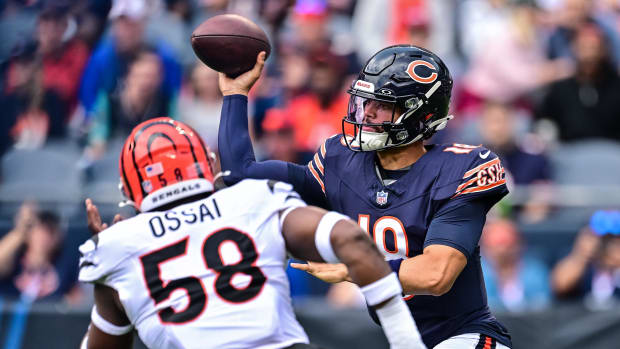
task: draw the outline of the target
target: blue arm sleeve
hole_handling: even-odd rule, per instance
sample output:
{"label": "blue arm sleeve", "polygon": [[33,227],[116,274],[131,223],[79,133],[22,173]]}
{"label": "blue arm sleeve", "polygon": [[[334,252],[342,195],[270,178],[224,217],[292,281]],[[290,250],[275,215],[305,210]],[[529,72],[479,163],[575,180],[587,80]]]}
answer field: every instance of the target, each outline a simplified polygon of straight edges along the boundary
{"label": "blue arm sleeve", "polygon": [[323,193],[314,181],[310,179],[305,166],[274,160],[256,162],[248,130],[247,107],[248,100],[246,96],[240,95],[224,96],[218,135],[218,144],[221,166],[223,171],[231,171],[231,175],[224,177],[226,185],[232,185],[245,178],[264,179],[271,179],[290,183],[306,202],[310,204],[326,207]]}
{"label": "blue arm sleeve", "polygon": [[115,89],[119,73],[118,59],[115,52],[115,45],[112,39],[103,39],[91,56],[86,66],[82,77],[79,95],[80,101],[85,109],[87,118],[89,118],[94,109],[99,93],[110,93]]}
{"label": "blue arm sleeve", "polygon": [[225,177],[225,181],[227,185],[231,185],[245,178],[266,179],[272,179],[290,183],[287,163],[283,161],[271,160],[265,161],[258,163],[255,158],[248,130],[247,109],[247,97],[242,95],[234,95],[230,96],[225,96],[223,100],[220,125],[218,135],[218,145],[222,170],[232,171],[230,175]]}
{"label": "blue arm sleeve", "polygon": [[181,66],[175,58],[172,49],[162,42],[160,42],[157,49],[164,68],[163,85],[164,90],[169,97],[175,98],[181,88],[182,78],[182,70]]}
{"label": "blue arm sleeve", "polygon": [[80,101],[87,113],[87,118],[93,110],[97,96],[100,91],[99,89],[100,85],[99,76],[99,63],[96,57],[92,55],[87,65],[82,76],[81,84],[79,94]]}
{"label": "blue arm sleeve", "polygon": [[424,247],[435,244],[447,245],[456,249],[463,253],[468,259],[472,256],[478,245],[482,230],[486,220],[486,215],[489,210],[497,201],[497,196],[490,197],[471,197],[452,199],[441,208],[435,215],[429,227],[424,244]]}

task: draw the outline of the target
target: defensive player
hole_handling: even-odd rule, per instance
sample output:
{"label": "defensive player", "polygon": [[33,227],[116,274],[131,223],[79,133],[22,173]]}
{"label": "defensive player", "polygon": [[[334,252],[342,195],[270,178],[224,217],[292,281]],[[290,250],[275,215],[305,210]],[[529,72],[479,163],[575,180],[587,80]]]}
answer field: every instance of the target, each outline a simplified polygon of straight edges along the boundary
{"label": "defensive player", "polygon": [[[88,348],[130,348],[135,328],[143,342],[150,348],[313,348],[293,312],[285,270],[288,251],[297,258],[346,264],[351,278],[360,285],[368,303],[375,307],[392,348],[424,348],[414,322],[400,295],[402,290],[397,278],[374,245],[356,224],[341,214],[307,206],[289,184],[264,180],[246,180],[215,193],[211,154],[195,131],[183,123],[167,118],[156,118],[138,125],[126,141],[120,157],[122,191],[133,205],[142,212],[133,218],[119,222],[95,235],[80,247],[80,281],[94,283],[95,304],[91,316],[91,325],[82,346]],[[96,232],[103,228],[95,206],[87,199],[89,227]]]}
{"label": "defensive player", "polygon": [[[307,166],[275,161],[256,162],[247,129],[247,94],[260,75],[264,62],[264,53],[259,54],[255,68],[233,80],[220,73],[220,88],[224,96],[218,141],[222,167],[232,173],[224,179],[230,184],[245,178],[270,178],[290,183],[306,202],[346,214],[368,232],[400,278],[406,298],[426,345],[431,348],[511,347],[511,341],[506,329],[492,316],[488,308],[480,264],[479,240],[488,210],[507,193],[503,169],[497,156],[483,147],[458,144],[424,145],[423,141],[445,126],[452,117],[448,114],[452,83],[448,69],[439,57],[427,50],[409,45],[398,45],[385,48],[369,59],[348,92],[351,96],[347,115],[343,118],[343,134],[328,138]],[[344,266],[305,264],[299,267],[327,281],[335,282],[346,279],[347,272]]]}

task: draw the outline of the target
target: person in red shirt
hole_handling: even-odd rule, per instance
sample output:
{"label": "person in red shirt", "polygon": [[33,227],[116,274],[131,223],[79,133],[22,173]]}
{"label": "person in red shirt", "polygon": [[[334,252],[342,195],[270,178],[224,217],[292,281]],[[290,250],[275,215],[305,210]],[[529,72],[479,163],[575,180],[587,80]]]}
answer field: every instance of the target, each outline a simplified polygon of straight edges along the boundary
{"label": "person in red shirt", "polygon": [[82,42],[74,37],[77,31],[77,25],[74,19],[69,16],[69,6],[67,1],[55,0],[47,3],[40,15],[37,27],[36,37],[39,53],[42,59],[43,86],[55,91],[69,108],[70,114],[77,104],[77,95],[82,74],[89,56],[88,47]]}
{"label": "person in red shirt", "polygon": [[347,110],[348,100],[344,85],[347,63],[346,58],[327,51],[322,53],[310,55],[310,71],[309,92],[296,97],[291,100],[285,110],[293,125],[295,136],[295,143],[297,148],[302,151],[313,150],[320,146],[326,138],[338,133],[342,132],[342,121],[343,111]]}

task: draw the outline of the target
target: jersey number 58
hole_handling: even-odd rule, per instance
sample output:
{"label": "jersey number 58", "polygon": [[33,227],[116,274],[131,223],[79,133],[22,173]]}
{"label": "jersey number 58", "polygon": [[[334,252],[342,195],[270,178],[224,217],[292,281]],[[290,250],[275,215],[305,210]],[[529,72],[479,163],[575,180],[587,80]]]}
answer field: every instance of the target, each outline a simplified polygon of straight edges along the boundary
{"label": "jersey number 58", "polygon": [[[266,281],[266,277],[260,269],[254,265],[258,257],[255,245],[251,238],[244,233],[230,228],[226,228],[215,232],[207,237],[203,243],[202,250],[202,256],[205,267],[211,269],[217,274],[214,287],[217,294],[222,299],[231,303],[241,303],[251,300],[259,294]],[[175,290],[183,290],[188,294],[189,302],[183,310],[176,310],[172,307],[166,307],[158,312],[161,322],[165,324],[181,324],[195,320],[204,310],[207,304],[207,295],[199,278],[193,276],[167,281],[161,280],[160,269],[160,264],[175,258],[186,256],[189,237],[185,237],[184,239],[147,254],[140,257],[143,269],[143,274],[150,296],[156,305],[168,299]],[[241,253],[241,260],[235,264],[225,265],[219,252],[221,244],[225,242],[233,242]],[[250,280],[246,287],[241,289],[235,287],[231,283],[233,276],[238,273],[248,275]]]}

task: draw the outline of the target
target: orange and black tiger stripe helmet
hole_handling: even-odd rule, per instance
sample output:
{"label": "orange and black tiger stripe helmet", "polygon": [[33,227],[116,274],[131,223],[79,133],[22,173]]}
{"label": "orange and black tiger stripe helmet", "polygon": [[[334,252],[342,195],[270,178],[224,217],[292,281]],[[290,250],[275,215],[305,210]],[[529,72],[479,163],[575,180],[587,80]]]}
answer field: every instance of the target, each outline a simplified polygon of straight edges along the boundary
{"label": "orange and black tiger stripe helmet", "polygon": [[119,164],[122,188],[123,193],[142,212],[149,211],[177,200],[201,193],[214,191],[214,178],[209,149],[195,130],[183,123],[167,117],[161,117],[148,120],[135,127],[123,146],[120,157]]}

